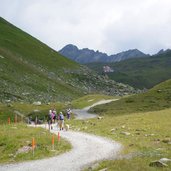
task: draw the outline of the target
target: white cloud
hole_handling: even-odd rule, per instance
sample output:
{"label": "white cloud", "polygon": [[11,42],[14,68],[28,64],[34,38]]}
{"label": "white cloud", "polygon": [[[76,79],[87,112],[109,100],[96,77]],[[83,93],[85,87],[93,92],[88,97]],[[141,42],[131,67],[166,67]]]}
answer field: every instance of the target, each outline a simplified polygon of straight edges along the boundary
{"label": "white cloud", "polygon": [[81,0],[77,1],[73,0],[28,0],[0,0],[0,15],[14,24],[28,32],[50,46],[58,50],[67,44],[70,43],[74,44],[81,48],[85,47],[109,53],[115,53],[132,48],[137,48],[147,53],[154,53],[163,48],[171,48],[171,1],[169,0],[119,0]]}

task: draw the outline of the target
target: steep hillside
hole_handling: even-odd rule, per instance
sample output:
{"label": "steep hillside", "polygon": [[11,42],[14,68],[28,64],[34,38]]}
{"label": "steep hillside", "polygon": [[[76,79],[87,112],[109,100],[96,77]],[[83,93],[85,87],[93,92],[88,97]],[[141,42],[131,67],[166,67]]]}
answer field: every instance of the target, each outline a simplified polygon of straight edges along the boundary
{"label": "steep hillside", "polygon": [[122,85],[109,80],[99,76],[88,69],[62,56],[55,51],[31,36],[4,20],[5,19],[0,18],[0,85],[0,101],[12,100],[15,101],[19,100],[32,102],[36,100],[47,102],[49,101],[64,100],[69,100],[87,93],[92,92],[101,92],[109,94],[117,94],[132,93],[134,90],[128,86]]}
{"label": "steep hillside", "polygon": [[122,98],[121,100],[116,101],[109,104],[98,106],[93,108],[92,111],[93,111],[99,114],[100,113],[104,113],[112,115],[129,114],[139,112],[156,111],[168,108],[171,108],[171,79],[170,79],[158,85],[151,89],[147,92],[146,93],[134,95],[126,98]]}
{"label": "steep hillside", "polygon": [[97,51],[91,50],[87,48],[82,49],[78,49],[75,45],[70,44],[68,45],[67,45],[58,52],[68,58],[73,60],[79,63],[84,64],[94,62],[116,62],[132,58],[134,58],[144,57],[149,56],[136,49],[134,49],[126,51],[116,54],[108,56],[106,53],[104,53]]}
{"label": "steep hillside", "polygon": [[100,63],[95,63],[87,64],[88,67],[92,69],[101,74],[103,73],[103,66],[106,65],[110,67],[114,72],[105,73],[109,78],[114,80],[118,82],[121,82],[125,84],[128,84],[136,88],[140,88],[141,89],[146,88],[150,88],[159,83],[166,80],[171,78],[171,67],[170,69],[171,63],[171,50],[168,50],[164,52],[166,53],[161,53],[161,54],[150,57],[135,59],[130,59],[128,60],[115,63],[104,63],[106,64]]}

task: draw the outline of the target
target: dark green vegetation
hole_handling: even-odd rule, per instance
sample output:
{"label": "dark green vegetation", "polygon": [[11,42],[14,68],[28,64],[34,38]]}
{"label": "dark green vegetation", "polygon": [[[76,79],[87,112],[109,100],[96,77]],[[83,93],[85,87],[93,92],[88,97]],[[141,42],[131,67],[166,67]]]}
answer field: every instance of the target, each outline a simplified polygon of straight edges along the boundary
{"label": "dark green vegetation", "polygon": [[165,52],[165,53],[149,57],[143,58],[129,59],[124,61],[113,63],[98,63],[86,64],[89,68],[93,69],[99,73],[102,74],[103,70],[103,66],[106,65],[110,66],[114,71],[115,72],[109,73],[107,73],[107,76],[115,81],[130,85],[136,88],[140,88],[141,89],[146,88],[150,88],[159,83],[171,78],[171,67],[170,69],[171,63],[171,50],[169,50]]}
{"label": "dark green vegetation", "polygon": [[[65,152],[71,149],[71,145],[67,142],[62,139],[59,143],[55,142],[55,151],[52,151],[52,144],[51,146],[52,138],[52,134],[50,134],[47,130],[40,128],[32,128],[22,124],[13,124],[9,125],[5,124],[4,125],[0,125],[0,155],[0,163],[9,163],[23,161],[28,160],[32,160],[44,158],[60,154]],[[33,136],[35,138],[36,146],[34,154],[34,157],[31,148],[32,146],[32,140]],[[31,149],[29,150],[27,151],[26,149]],[[57,137],[55,140],[56,141]]]}
{"label": "dark green vegetation", "polygon": [[39,100],[43,102],[56,101],[65,101],[73,99],[81,96],[90,92],[101,92],[107,94],[118,94],[131,93],[134,91],[130,87],[115,83],[114,81],[109,80],[104,77],[99,76],[87,68],[80,65],[62,56],[55,51],[31,36],[4,20],[5,19],[0,18],[0,85],[0,101],[5,102],[6,100],[17,101],[24,101],[31,102]]}
{"label": "dark green vegetation", "polygon": [[121,100],[108,104],[95,107],[91,110],[97,113],[102,113],[113,115],[129,114],[137,112],[141,112],[154,111],[165,109],[171,107],[171,80],[168,80],[156,86],[148,91],[148,92],[137,95],[129,96],[131,97],[122,98]]}

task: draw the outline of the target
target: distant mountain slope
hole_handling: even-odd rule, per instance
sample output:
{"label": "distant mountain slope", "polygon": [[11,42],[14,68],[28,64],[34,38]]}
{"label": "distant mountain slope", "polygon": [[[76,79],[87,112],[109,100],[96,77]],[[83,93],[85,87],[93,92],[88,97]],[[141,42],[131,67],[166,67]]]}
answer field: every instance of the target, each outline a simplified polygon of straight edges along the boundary
{"label": "distant mountain slope", "polygon": [[67,45],[59,51],[59,53],[66,57],[75,61],[82,64],[96,62],[116,62],[132,58],[134,58],[144,57],[149,56],[136,49],[134,49],[126,51],[113,55],[109,56],[105,53],[104,53],[97,51],[91,50],[87,48],[82,49],[78,49],[75,45],[70,44],[68,45]]}
{"label": "distant mountain slope", "polygon": [[46,102],[51,101],[60,101],[69,100],[90,92],[101,92],[107,94],[118,94],[131,93],[134,91],[131,87],[119,84],[98,75],[87,68],[80,65],[62,56],[58,53],[41,42],[4,20],[5,19],[0,18],[0,86],[0,101],[13,100],[17,100],[33,102],[33,101],[37,100]]}
{"label": "distant mountain slope", "polygon": [[115,63],[95,63],[87,64],[88,67],[102,74],[103,72],[103,66],[106,65],[110,67],[110,68],[114,70],[114,72],[104,73],[110,78],[118,82],[122,82],[123,83],[128,84],[136,88],[150,88],[159,83],[171,78],[171,50],[168,50],[164,52],[166,53],[161,53],[157,55],[150,57],[135,59],[130,59],[128,60]]}

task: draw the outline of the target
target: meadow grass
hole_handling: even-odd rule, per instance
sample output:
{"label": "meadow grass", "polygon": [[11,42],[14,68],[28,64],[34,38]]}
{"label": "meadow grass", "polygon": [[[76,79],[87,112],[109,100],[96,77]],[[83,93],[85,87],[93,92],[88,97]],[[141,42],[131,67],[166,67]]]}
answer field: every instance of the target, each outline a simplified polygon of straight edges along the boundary
{"label": "meadow grass", "polygon": [[[166,139],[171,139],[171,119],[170,115],[171,111],[171,108],[167,109],[157,111],[145,112],[146,111],[128,113],[129,111],[116,115],[109,114],[110,110],[105,110],[108,112],[102,112],[101,117],[102,115],[103,119],[99,119],[95,118],[82,121],[78,120],[72,120],[68,122],[71,126],[72,129],[90,133],[106,137],[114,140],[121,143],[123,145],[123,149],[121,152],[121,158],[117,160],[103,161],[95,171],[100,169],[107,168],[112,171],[119,171],[117,170],[126,171],[124,170],[131,171],[133,170],[138,171],[152,171],[157,169],[149,166],[150,161],[158,160],[161,158],[171,158],[171,144],[166,143],[162,142]],[[166,168],[161,168],[158,170],[171,170],[171,164],[167,164],[170,165]],[[107,104],[100,106],[96,107],[102,109],[102,106],[112,106]],[[124,135],[123,131],[131,134],[129,135]],[[130,107],[130,111],[137,107]],[[113,104],[120,101],[112,102]],[[120,109],[124,110],[121,105]],[[115,108],[113,108],[113,112],[115,112]],[[123,158],[128,156],[128,159]],[[85,104],[87,103],[85,100]]]}
{"label": "meadow grass", "polygon": [[95,106],[95,107],[91,109],[92,112],[100,114],[106,114],[115,116],[118,115],[137,113],[142,112],[155,111],[171,108],[171,80],[168,80],[156,86],[144,93],[138,94],[123,98],[119,100],[108,104]]}
{"label": "meadow grass", "polygon": [[[28,160],[32,160],[45,158],[61,154],[71,149],[71,144],[66,141],[63,139],[60,140],[60,142],[57,142],[57,137],[55,134],[55,143],[54,147],[55,151],[52,151],[52,144],[51,146],[52,138],[52,134],[48,131],[42,128],[37,128],[29,127],[24,124],[19,123],[21,124],[12,124],[8,125],[6,124],[0,125],[0,136],[0,163],[8,163],[19,162]],[[26,152],[22,153],[18,153],[18,150],[25,146],[30,147],[32,146],[32,140],[33,136],[35,138],[36,146],[34,154],[34,157],[32,150],[29,150],[26,154]]]}
{"label": "meadow grass", "polygon": [[[38,116],[39,119],[45,118],[48,114],[48,110],[53,108],[58,109],[58,112],[64,108],[65,106],[66,105],[59,102],[57,103],[51,103],[50,105],[42,104],[41,106],[37,106],[32,104],[12,103],[10,107],[8,105],[0,103],[0,153],[2,154],[0,157],[0,163],[5,163],[18,162],[28,160],[32,160],[44,158],[54,156],[62,153],[71,149],[71,145],[67,142],[65,140],[61,139],[60,144],[59,142],[58,145],[56,140],[55,148],[55,151],[51,151],[52,147],[51,143],[52,135],[49,131],[45,130],[42,128],[36,128],[28,127],[24,124],[22,122],[25,117],[30,116],[34,119],[35,116]],[[36,144],[37,144],[34,157],[33,158],[32,151],[30,151],[26,153],[17,154],[17,150],[23,147],[23,146],[27,146],[31,147],[32,136],[36,138]],[[18,111],[24,116],[22,117],[18,115],[17,116],[17,122],[15,125],[15,119],[16,113],[15,115],[14,111]],[[34,109],[40,111],[37,113],[33,113]],[[8,122],[8,118],[10,118],[11,123],[9,126]],[[57,140],[57,136],[55,136],[56,138],[55,139]]]}

